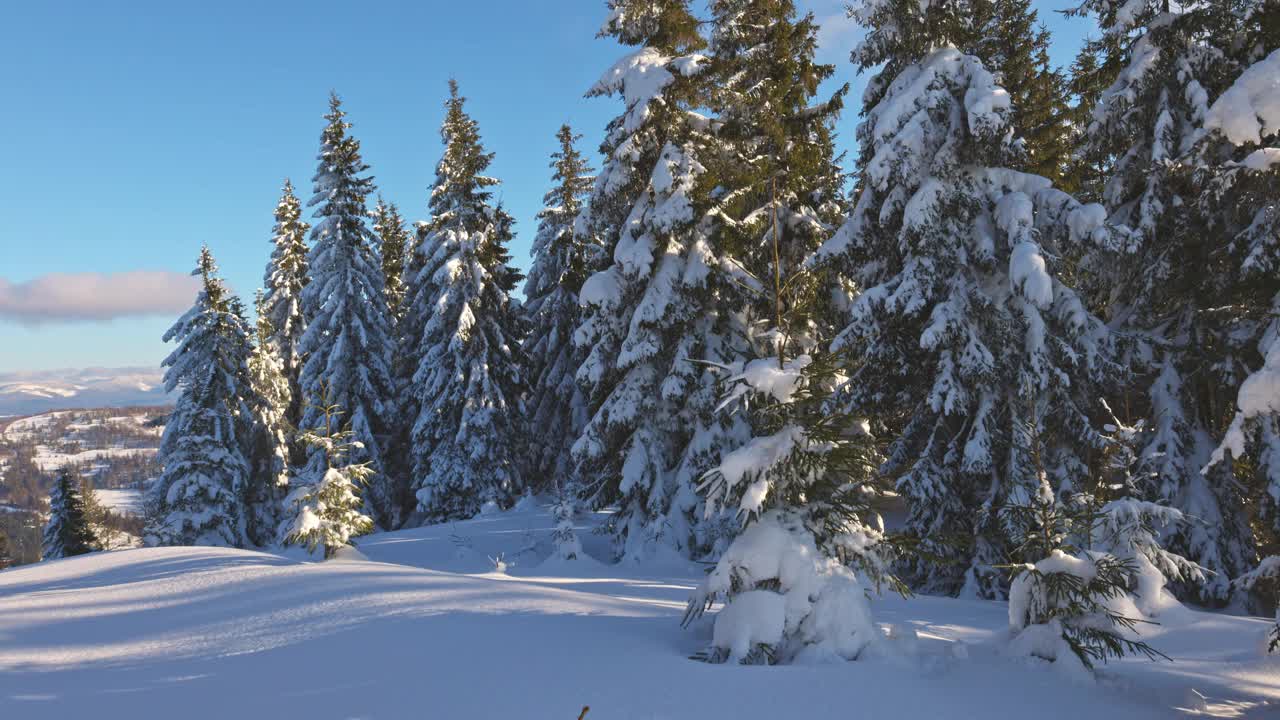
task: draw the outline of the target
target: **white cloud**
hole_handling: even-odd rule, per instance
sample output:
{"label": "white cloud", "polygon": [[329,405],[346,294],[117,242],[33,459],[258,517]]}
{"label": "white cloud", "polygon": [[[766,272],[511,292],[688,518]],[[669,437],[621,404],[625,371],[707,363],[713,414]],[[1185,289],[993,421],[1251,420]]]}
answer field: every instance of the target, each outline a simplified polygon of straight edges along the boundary
{"label": "white cloud", "polygon": [[140,270],[117,273],[51,273],[18,284],[0,277],[0,318],[28,325],[77,321],[103,321],[132,316],[178,314],[192,304],[199,280],[184,273]]}

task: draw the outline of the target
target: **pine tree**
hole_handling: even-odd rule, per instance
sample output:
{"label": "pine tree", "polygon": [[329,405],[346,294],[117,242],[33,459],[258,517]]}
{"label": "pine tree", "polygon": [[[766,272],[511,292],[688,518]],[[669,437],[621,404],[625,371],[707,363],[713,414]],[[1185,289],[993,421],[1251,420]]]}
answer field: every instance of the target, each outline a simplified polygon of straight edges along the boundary
{"label": "pine tree", "polygon": [[374,473],[366,464],[349,464],[349,459],[358,446],[353,433],[340,428],[341,409],[327,401],[327,389],[312,411],[322,419],[321,425],[302,434],[302,441],[324,457],[323,466],[313,464],[293,479],[292,489],[284,502],[285,513],[280,530],[281,541],[287,545],[305,545],[311,553],[318,547],[323,547],[324,559],[332,559],[340,548],[352,544],[352,538],[373,531],[373,521],[360,512],[362,503],[360,491]]}
{"label": "pine tree", "polygon": [[409,233],[396,205],[392,203],[388,204],[379,196],[376,206],[371,215],[374,231],[377,236],[382,260],[382,267],[387,304],[393,323],[401,317],[405,291],[404,275],[408,258],[412,251]]}
{"label": "pine tree", "polygon": [[1207,602],[1226,602],[1231,591],[1229,579],[1244,573],[1257,559],[1250,507],[1267,512],[1265,499],[1249,497],[1251,487],[1265,487],[1266,480],[1236,474],[1268,464],[1267,440],[1248,464],[1206,463],[1234,414],[1230,401],[1251,370],[1261,365],[1268,338],[1272,304],[1280,287],[1275,275],[1276,179],[1259,147],[1275,146],[1276,124],[1259,124],[1268,102],[1257,95],[1280,65],[1268,66],[1268,58],[1280,45],[1280,34],[1266,18],[1275,16],[1276,4],[1214,2],[1176,7],[1155,0],[1120,5],[1104,0],[1083,3],[1081,11],[1093,16],[1103,33],[1099,65],[1114,69],[1114,80],[1093,99],[1094,109],[1086,136],[1085,156],[1111,159],[1102,195],[1112,222],[1132,228],[1124,242],[1083,259],[1104,293],[1096,293],[1109,319],[1127,337],[1131,392],[1124,404],[1152,430],[1139,475],[1147,479],[1143,493],[1201,520],[1179,529],[1170,539],[1171,548],[1211,570],[1210,581],[1199,587],[1181,586],[1182,594]]}
{"label": "pine tree", "polygon": [[44,531],[42,557],[47,560],[58,559],[88,553],[101,549],[100,544],[89,522],[79,482],[66,468],[61,468],[51,491],[49,518]]}
{"label": "pine tree", "polygon": [[701,360],[725,365],[743,356],[741,324],[730,303],[732,262],[716,243],[715,223],[708,200],[712,183],[703,160],[714,152],[708,119],[696,112],[707,100],[706,58],[695,53],[703,44],[685,2],[611,1],[612,13],[603,33],[640,48],[619,61],[592,90],[593,95],[621,94],[627,110],[610,124],[604,147],[606,161],[596,183],[583,224],[610,252],[611,260],[586,280],[581,293],[585,314],[574,341],[590,351],[576,378],[588,389],[591,417],[572,450],[580,475],[595,484],[585,489],[594,505],[618,505],[611,523],[619,555],[636,559],[660,545],[689,556],[702,555],[714,542],[702,520],[695,483],[723,450],[746,440],[746,424],[714,417],[715,376]]}
{"label": "pine tree", "polygon": [[452,80],[441,135],[445,147],[430,200],[432,215],[421,244],[431,254],[408,291],[415,305],[408,316],[422,319],[421,340],[412,357],[416,366],[410,390],[420,409],[411,433],[411,450],[419,510],[430,520],[447,520],[474,516],[487,501],[507,507],[523,488],[522,453],[520,347],[523,326],[510,294],[522,276],[511,264],[507,246],[511,240],[513,219],[491,197],[498,180],[484,175],[494,156],[484,151],[476,122],[465,111],[465,100]]}
{"label": "pine tree", "polygon": [[1000,595],[1003,581],[993,569],[1010,555],[1011,541],[998,516],[999,507],[1036,491],[1038,473],[1025,428],[1032,428],[1042,444],[1051,483],[1067,490],[1087,475],[1089,456],[1104,443],[1091,418],[1098,385],[1108,370],[1106,330],[1056,272],[1063,246],[1108,239],[1099,206],[1082,206],[1041,177],[1010,170],[1022,157],[1010,127],[1010,98],[978,58],[945,46],[948,25],[964,17],[964,8],[947,5],[916,12],[917,5],[895,1],[866,3],[854,11],[870,32],[855,58],[861,68],[884,67],[869,83],[860,139],[860,191],[851,217],[814,258],[816,263],[832,257],[861,291],[851,306],[849,323],[832,345],[855,358],[842,400],[875,420],[873,431],[890,441],[883,468],[908,503],[907,529],[921,550],[907,570],[925,591]]}
{"label": "pine tree", "polygon": [[287,425],[286,414],[291,404],[290,388],[280,360],[276,355],[271,340],[274,334],[270,319],[265,310],[263,293],[259,292],[256,298],[257,316],[257,341],[248,360],[248,374],[252,392],[249,403],[251,425],[247,453],[250,464],[250,481],[246,490],[247,532],[250,541],[256,546],[265,546],[275,541],[281,503],[287,491],[289,464],[289,435],[293,430]]}
{"label": "pine tree", "polygon": [[586,354],[573,344],[573,334],[580,320],[578,295],[586,276],[586,269],[593,247],[573,229],[593,181],[587,164],[574,145],[580,137],[564,124],[557,134],[559,149],[552,155],[553,187],[544,197],[544,208],[539,214],[539,228],[532,247],[533,262],[525,286],[525,314],[531,329],[522,346],[528,363],[525,373],[531,384],[527,404],[531,456],[529,466],[531,477],[543,484],[534,490],[544,489],[554,482],[567,480],[573,470],[570,449],[586,421],[586,400],[574,377]]}
{"label": "pine tree", "polygon": [[165,333],[164,340],[178,342],[178,347],[164,360],[166,392],[180,391],[165,428],[157,455],[163,471],[151,490],[151,510],[146,534],[149,545],[219,545],[237,547],[248,546],[246,496],[252,472],[246,450],[249,445],[251,383],[248,368],[250,331],[237,300],[229,295],[218,273],[212,254],[204,247],[195,272],[203,282],[194,306]]}
{"label": "pine tree", "polygon": [[[273,250],[264,277],[264,293],[259,312],[270,324],[271,331],[268,344],[280,363],[282,373],[288,384],[288,403],[284,418],[289,427],[296,428],[301,421],[302,409],[302,395],[299,377],[303,362],[300,346],[306,327],[306,319],[302,311],[301,294],[308,281],[306,234],[311,227],[301,220],[301,207],[290,182],[286,180],[275,214],[276,222],[273,232]],[[302,462],[303,456],[299,451],[291,454],[292,462]]]}
{"label": "pine tree", "polygon": [[[312,230],[312,247],[308,256],[310,280],[301,295],[303,315],[309,324],[298,348],[306,358],[298,381],[304,397],[320,397],[326,387],[333,403],[343,408],[358,444],[353,451],[352,464],[368,464],[375,472],[365,499],[379,527],[392,528],[400,523],[397,500],[403,480],[387,474],[384,446],[396,413],[391,363],[394,346],[378,242],[366,223],[366,198],[372,187],[371,178],[361,176],[368,168],[360,156],[360,143],[348,134],[349,126],[337,95],[332,95],[321,142],[314,196],[310,202],[321,221]],[[323,453],[315,447],[308,449],[309,472],[325,467]],[[312,407],[303,413],[302,427],[314,427],[320,422],[320,408]]]}

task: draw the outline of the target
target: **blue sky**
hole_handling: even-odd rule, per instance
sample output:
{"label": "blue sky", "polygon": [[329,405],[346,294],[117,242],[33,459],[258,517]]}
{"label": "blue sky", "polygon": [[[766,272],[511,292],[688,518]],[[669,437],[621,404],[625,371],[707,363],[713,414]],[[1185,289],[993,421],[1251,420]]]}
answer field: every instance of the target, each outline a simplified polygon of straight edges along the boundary
{"label": "blue sky", "polygon": [[[144,306],[186,306],[187,289],[163,278],[191,268],[201,243],[211,246],[233,288],[249,298],[261,282],[279,186],[287,175],[307,200],[329,89],[340,92],[380,191],[411,220],[422,219],[440,148],[438,130],[448,77],[457,77],[489,149],[497,154],[492,173],[503,180],[502,199],[519,221],[512,255],[525,267],[557,129],[566,120],[585,135],[583,147],[594,159],[602,128],[619,109],[614,99],[583,99],[582,94],[621,53],[616,44],[594,37],[605,13],[603,0],[504,0],[343,3],[324,0],[197,3],[144,0],[121,3],[18,0],[7,7],[0,35],[0,232],[0,298],[15,288],[24,293],[27,310],[0,316],[0,371],[156,364],[167,352],[160,338],[173,315],[143,315]],[[857,98],[862,83],[847,60],[860,32],[843,17],[843,0],[799,0],[823,21],[822,56],[839,67],[836,82],[851,82]],[[1054,62],[1069,63],[1088,27],[1056,15],[1068,2],[1041,1],[1041,17],[1055,33]],[[839,126],[843,139],[851,138],[857,119],[854,102]]]}

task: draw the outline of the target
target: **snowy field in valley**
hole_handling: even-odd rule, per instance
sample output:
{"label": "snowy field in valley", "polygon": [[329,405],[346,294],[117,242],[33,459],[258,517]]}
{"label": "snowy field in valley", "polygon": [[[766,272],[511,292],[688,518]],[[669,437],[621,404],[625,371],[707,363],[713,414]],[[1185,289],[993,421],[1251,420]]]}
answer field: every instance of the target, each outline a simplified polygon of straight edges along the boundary
{"label": "snowy field in valley", "polygon": [[[930,597],[877,599],[873,610],[886,636],[864,660],[836,665],[760,667],[711,665],[687,659],[709,642],[709,621],[684,631],[679,625],[686,599],[701,574],[700,566],[675,560],[642,565],[548,561],[552,520],[544,510],[527,509],[459,523],[365,537],[358,550],[330,563],[312,563],[293,550],[282,555],[214,548],[162,548],[103,553],[0,572],[0,718],[429,718],[504,718],[572,720],[588,704],[591,718],[1034,718],[1151,720],[1184,717],[1280,717],[1280,660],[1263,658],[1259,649],[1268,621],[1172,608],[1146,636],[1175,662],[1131,659],[1103,666],[1096,682],[1065,678],[1048,664],[1001,655],[1006,604]],[[579,534],[592,555],[605,556],[604,538],[584,527]],[[496,572],[491,557],[503,560],[506,572]]]}
{"label": "snowy field in valley", "polygon": [[119,514],[126,515],[140,515],[143,496],[142,491],[134,489],[95,489],[94,495],[101,505]]}

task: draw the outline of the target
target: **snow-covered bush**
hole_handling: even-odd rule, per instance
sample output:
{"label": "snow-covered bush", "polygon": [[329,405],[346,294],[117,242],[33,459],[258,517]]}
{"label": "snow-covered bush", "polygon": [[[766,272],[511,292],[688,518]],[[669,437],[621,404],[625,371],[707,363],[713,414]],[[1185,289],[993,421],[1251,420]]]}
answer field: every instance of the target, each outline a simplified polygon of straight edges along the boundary
{"label": "snow-covered bush", "polygon": [[704,611],[716,597],[726,598],[726,605],[716,616],[711,647],[707,654],[708,661],[759,664],[853,660],[878,636],[867,601],[867,589],[850,568],[820,550],[800,513],[783,509],[770,510],[746,528],[735,540],[690,601],[686,622]]}
{"label": "snow-covered bush", "polygon": [[[1251,590],[1261,582],[1268,582],[1280,587],[1280,556],[1273,555],[1266,558],[1252,571],[1234,580],[1233,584],[1245,590]],[[1268,631],[1266,641],[1266,649],[1268,653],[1280,653],[1280,601],[1277,604],[1275,625]]]}
{"label": "snow-covered bush", "polygon": [[347,464],[352,451],[359,448],[359,441],[354,440],[351,430],[338,430],[339,409],[334,405],[324,404],[321,408],[322,425],[316,429],[304,432],[301,438],[306,445],[320,451],[312,454],[310,462],[289,485],[293,488],[284,501],[284,518],[281,525],[282,542],[289,545],[297,544],[304,545],[313,553],[317,546],[323,547],[325,559],[332,558],[340,548],[350,544],[353,537],[373,531],[373,520],[361,512],[362,504],[360,489],[374,473],[367,463]]}
{"label": "snow-covered bush", "polygon": [[1134,566],[1129,588],[1138,609],[1147,616],[1158,615],[1163,604],[1174,601],[1165,594],[1165,585],[1171,581],[1201,583],[1206,578],[1200,566],[1184,557],[1161,547],[1158,534],[1165,529],[1177,527],[1189,521],[1179,510],[1156,503],[1129,498],[1121,498],[1106,503],[1092,516],[1088,546],[1090,550],[1128,561]]}

